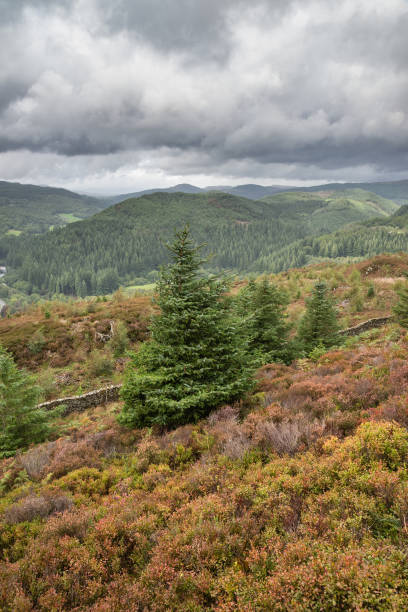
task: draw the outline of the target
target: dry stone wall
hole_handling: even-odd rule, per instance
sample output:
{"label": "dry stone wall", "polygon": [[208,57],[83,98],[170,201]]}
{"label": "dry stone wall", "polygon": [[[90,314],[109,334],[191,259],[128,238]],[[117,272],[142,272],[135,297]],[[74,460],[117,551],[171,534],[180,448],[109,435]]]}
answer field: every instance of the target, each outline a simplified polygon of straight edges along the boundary
{"label": "dry stone wall", "polygon": [[374,328],[378,328],[386,324],[392,320],[393,316],[387,316],[385,317],[373,318],[366,321],[353,327],[345,329],[340,331],[340,334],[344,336],[350,336],[357,335],[363,332]]}
{"label": "dry stone wall", "polygon": [[[80,412],[92,407],[111,402],[117,401],[120,397],[120,392],[122,385],[118,384],[92,391],[82,395],[62,398],[53,400],[40,404],[39,407],[49,410],[62,405],[65,406],[64,414],[69,414],[72,412]],[[349,336],[357,335],[370,329],[380,327],[392,320],[393,316],[385,316],[387,317],[373,318],[353,327],[340,331],[340,335]]]}
{"label": "dry stone wall", "polygon": [[82,395],[62,398],[48,401],[39,405],[39,407],[44,409],[49,410],[62,405],[66,407],[64,411],[65,415],[74,412],[81,412],[91,407],[119,400],[121,385],[111,385],[111,386],[86,393]]}

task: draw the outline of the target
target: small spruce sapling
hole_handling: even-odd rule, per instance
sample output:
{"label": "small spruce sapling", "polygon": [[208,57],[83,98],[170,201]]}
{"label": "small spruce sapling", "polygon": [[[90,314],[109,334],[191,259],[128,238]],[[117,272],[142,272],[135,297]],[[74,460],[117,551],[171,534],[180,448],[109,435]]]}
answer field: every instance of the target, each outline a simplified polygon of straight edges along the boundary
{"label": "small spruce sapling", "polygon": [[395,291],[397,292],[398,300],[393,309],[396,319],[401,326],[408,329],[408,281]]}
{"label": "small spruce sapling", "polygon": [[55,411],[50,412],[37,407],[41,389],[35,383],[34,378],[22,370],[18,369],[11,355],[0,346],[0,422],[1,426],[0,437],[0,456],[6,457],[11,456],[18,450],[26,448],[32,443],[38,443],[44,441],[52,431],[50,420],[61,412]]}
{"label": "small spruce sapling", "polygon": [[243,326],[248,338],[248,348],[251,353],[259,356],[260,362],[264,364],[269,362],[276,361],[290,363],[295,355],[294,345],[289,341],[288,336],[290,329],[285,311],[288,304],[288,296],[264,277],[259,283],[251,280],[248,284],[240,293],[237,299],[237,311],[243,321]]}
{"label": "small spruce sapling", "polygon": [[323,282],[317,282],[313,289],[312,295],[306,303],[306,310],[300,322],[298,332],[298,340],[308,354],[316,347],[321,345],[327,348],[339,343],[340,339],[339,334],[339,326],[337,320],[336,311],[332,301],[327,294],[327,285]]}

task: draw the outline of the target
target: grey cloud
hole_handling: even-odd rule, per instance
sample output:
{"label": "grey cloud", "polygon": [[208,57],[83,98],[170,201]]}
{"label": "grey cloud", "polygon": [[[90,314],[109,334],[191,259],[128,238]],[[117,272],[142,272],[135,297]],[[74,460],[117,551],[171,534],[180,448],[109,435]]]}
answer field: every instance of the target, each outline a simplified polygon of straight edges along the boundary
{"label": "grey cloud", "polygon": [[[76,0],[57,4],[51,0],[0,2],[6,17],[0,26],[0,53],[9,60],[0,67],[0,152],[25,151],[24,156],[57,155],[78,172],[91,173],[87,165],[98,167],[97,177],[110,176],[112,159],[120,160],[130,177],[131,160],[152,173],[172,175],[263,177],[274,176],[307,178],[306,173],[337,178],[337,172],[360,173],[396,176],[406,168],[408,157],[408,71],[406,63],[408,14],[404,0],[391,0],[375,7],[370,0],[301,0],[251,3],[239,0],[167,0]],[[81,168],[74,160],[81,157]]]}
{"label": "grey cloud", "polygon": [[[230,50],[230,14],[240,12],[248,6],[247,0],[208,0],[202,1],[186,0],[140,0],[133,2],[127,0],[101,0],[105,16],[103,26],[105,30],[112,32],[122,31],[129,32],[145,41],[164,51],[184,51],[196,60],[206,61],[211,60],[225,60]],[[286,0],[274,0],[268,3],[268,15],[275,15],[287,9],[292,2]],[[263,0],[251,0],[253,9],[264,4]]]}

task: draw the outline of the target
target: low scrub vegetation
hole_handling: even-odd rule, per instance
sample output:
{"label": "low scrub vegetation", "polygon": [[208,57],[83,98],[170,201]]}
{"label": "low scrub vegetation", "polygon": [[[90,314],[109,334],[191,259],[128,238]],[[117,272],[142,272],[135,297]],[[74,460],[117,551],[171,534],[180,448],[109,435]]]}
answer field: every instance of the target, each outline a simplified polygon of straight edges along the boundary
{"label": "low scrub vegetation", "polygon": [[[110,610],[203,611],[403,610],[408,608],[407,505],[408,425],[408,338],[404,324],[405,291],[400,258],[384,256],[357,266],[313,267],[274,277],[272,283],[238,284],[227,294],[219,294],[240,331],[243,313],[254,323],[241,337],[256,365],[255,387],[170,430],[161,423],[119,423],[124,403],[120,402],[57,418],[48,440],[17,449],[0,461],[0,608],[6,611]],[[112,335],[99,349],[93,339],[86,351],[84,340],[74,349],[85,353],[81,375],[91,381],[110,380],[134,365],[127,356],[129,346],[134,353],[140,340],[133,339],[129,321],[117,315],[121,301],[95,303],[95,312],[76,316],[97,326],[104,313],[123,322],[114,341]],[[338,331],[331,314],[341,326],[391,312],[395,303],[398,316],[394,322],[331,346],[323,337],[311,347],[302,346],[297,330],[307,307],[312,308],[314,286],[323,279],[326,288],[319,293],[333,333]],[[360,313],[351,303],[355,286],[364,295],[372,285],[375,289]],[[90,372],[91,361],[98,370],[95,350],[115,364],[102,373]],[[50,304],[42,325],[45,339],[57,313]],[[258,335],[258,342],[251,349],[251,341],[261,329],[263,320],[280,333]],[[32,370],[47,371],[37,363],[41,352],[30,357]],[[59,376],[74,375],[70,364],[53,372]],[[259,308],[251,310],[250,295],[259,290]],[[272,312],[263,301],[269,293],[278,307]],[[297,358],[287,359],[288,349],[296,351]],[[140,353],[149,355],[148,342]],[[12,319],[3,322],[8,331]],[[98,333],[110,333],[110,325]],[[285,352],[279,352],[279,337]]]}

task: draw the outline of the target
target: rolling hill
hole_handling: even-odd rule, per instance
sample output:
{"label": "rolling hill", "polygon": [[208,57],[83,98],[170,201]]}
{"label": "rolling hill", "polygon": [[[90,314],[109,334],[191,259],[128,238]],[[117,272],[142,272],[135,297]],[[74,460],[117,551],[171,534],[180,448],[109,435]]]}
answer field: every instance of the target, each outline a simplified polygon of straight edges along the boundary
{"label": "rolling hill", "polygon": [[18,236],[22,233],[38,234],[46,232],[52,227],[58,227],[91,216],[106,207],[102,200],[81,195],[64,189],[0,181],[0,238],[6,235]]}
{"label": "rolling hill", "polygon": [[[48,233],[40,237],[29,237],[11,242],[6,259],[11,271],[9,282],[23,281],[25,290],[43,293],[64,293],[70,295],[108,294],[122,284],[138,284],[146,282],[147,276],[168,260],[164,243],[172,237],[174,230],[188,223],[196,240],[207,243],[205,253],[216,252],[209,265],[214,271],[229,269],[242,273],[250,270],[261,272],[276,268],[273,257],[275,253],[302,239],[332,232],[356,221],[363,221],[381,215],[385,217],[398,207],[395,203],[361,190],[308,193],[296,192],[270,196],[265,200],[255,201],[220,192],[207,192],[196,194],[158,192],[125,201],[108,208],[88,219]],[[280,270],[292,265],[291,259],[285,262],[280,259]]]}
{"label": "rolling hill", "polygon": [[362,189],[376,194],[385,198],[390,199],[401,205],[408,203],[408,180],[403,180],[399,181],[380,182],[362,183],[333,183],[305,188],[290,188],[290,190],[298,190],[312,192],[324,190],[336,191],[340,191],[352,189]]}

